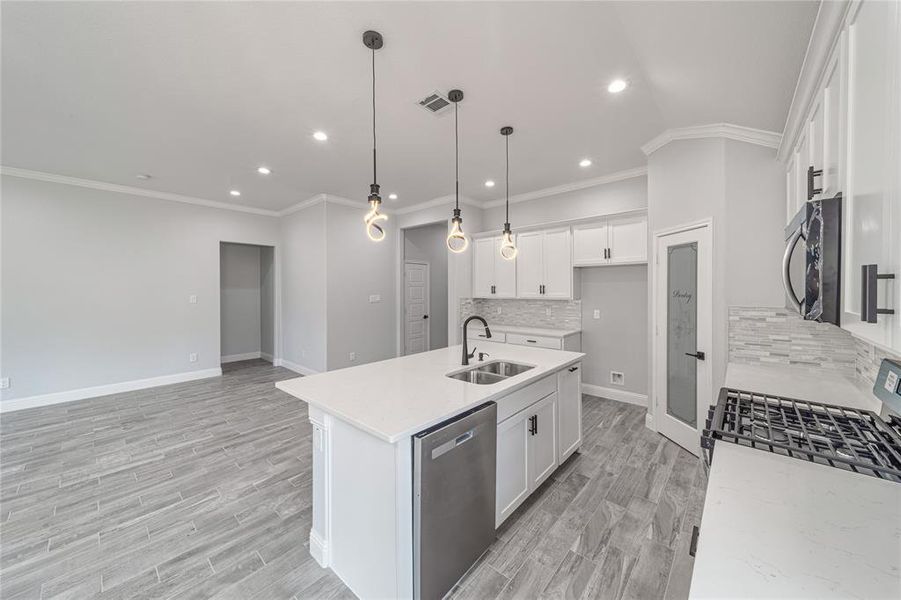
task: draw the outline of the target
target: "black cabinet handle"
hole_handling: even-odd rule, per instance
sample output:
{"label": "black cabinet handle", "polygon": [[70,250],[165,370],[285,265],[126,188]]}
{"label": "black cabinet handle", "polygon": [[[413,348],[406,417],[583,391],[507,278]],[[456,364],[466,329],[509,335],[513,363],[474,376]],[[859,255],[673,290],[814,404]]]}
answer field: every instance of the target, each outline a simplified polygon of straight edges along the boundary
{"label": "black cabinet handle", "polygon": [[693,526],[692,533],[689,550],[689,556],[695,557],[696,554],[699,535],[699,529],[697,526]]}
{"label": "black cabinet handle", "polygon": [[813,166],[809,166],[807,173],[807,201],[811,200],[816,195],[823,192],[822,188],[814,188],[814,177],[821,177],[823,173],[822,169],[815,170]]}
{"label": "black cabinet handle", "polygon": [[534,435],[537,435],[538,433],[538,418],[536,414],[534,417],[533,415],[534,423]]}
{"label": "black cabinet handle", "polygon": [[421,318],[425,319],[429,319],[429,315],[423,315],[423,317]]}
{"label": "black cabinet handle", "polygon": [[569,367],[569,372],[572,372],[570,373],[577,371],[579,367],[571,367],[570,369]]}
{"label": "black cabinet handle", "polygon": [[604,248],[604,258],[607,259],[608,257],[608,249],[606,248]]}
{"label": "black cabinet handle", "polygon": [[694,357],[695,358],[702,361],[706,359],[706,354],[702,351],[698,351],[694,353],[685,353],[686,356]]}
{"label": "black cabinet handle", "polygon": [[537,340],[527,339],[526,338],[526,342],[531,343],[537,343]]}
{"label": "black cabinet handle", "polygon": [[895,279],[895,274],[878,274],[878,264],[869,264],[867,265],[862,265],[861,274],[861,321],[869,323],[876,323],[879,314],[892,315],[896,313],[893,309],[881,309],[877,307],[877,281]]}
{"label": "black cabinet handle", "polygon": [[528,430],[531,435],[535,435],[537,432],[537,416],[529,416],[529,428]]}
{"label": "black cabinet handle", "polygon": [[609,248],[607,250],[607,257],[608,259],[612,259],[612,250],[613,249]]}
{"label": "black cabinet handle", "polygon": [[491,285],[490,288],[490,292],[491,294],[495,294],[496,292],[496,287],[495,285]]}

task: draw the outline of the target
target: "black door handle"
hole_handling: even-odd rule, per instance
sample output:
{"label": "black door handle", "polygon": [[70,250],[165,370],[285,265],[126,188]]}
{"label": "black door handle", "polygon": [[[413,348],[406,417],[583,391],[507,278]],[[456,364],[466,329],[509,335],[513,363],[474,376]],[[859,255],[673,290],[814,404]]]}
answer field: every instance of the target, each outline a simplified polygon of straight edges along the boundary
{"label": "black door handle", "polygon": [[697,526],[693,526],[691,539],[690,540],[689,555],[693,557],[696,555],[699,533],[699,529]]}
{"label": "black door handle", "polygon": [[421,318],[425,319],[429,319],[429,315],[423,315],[423,317]]}
{"label": "black door handle", "polygon": [[685,353],[686,356],[690,356],[695,358],[699,360],[705,360],[706,357],[704,352],[702,351],[698,351],[694,353]]}

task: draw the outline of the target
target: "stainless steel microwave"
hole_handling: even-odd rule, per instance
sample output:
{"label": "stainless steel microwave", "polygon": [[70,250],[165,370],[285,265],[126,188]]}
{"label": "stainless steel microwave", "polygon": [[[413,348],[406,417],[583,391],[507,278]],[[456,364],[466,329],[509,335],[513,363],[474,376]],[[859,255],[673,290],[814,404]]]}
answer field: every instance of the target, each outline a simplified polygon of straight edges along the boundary
{"label": "stainless steel microwave", "polygon": [[783,283],[785,290],[787,308],[800,314],[803,319],[840,325],[841,265],[841,193],[833,198],[807,202],[792,220],[785,230],[786,247],[783,259]]}

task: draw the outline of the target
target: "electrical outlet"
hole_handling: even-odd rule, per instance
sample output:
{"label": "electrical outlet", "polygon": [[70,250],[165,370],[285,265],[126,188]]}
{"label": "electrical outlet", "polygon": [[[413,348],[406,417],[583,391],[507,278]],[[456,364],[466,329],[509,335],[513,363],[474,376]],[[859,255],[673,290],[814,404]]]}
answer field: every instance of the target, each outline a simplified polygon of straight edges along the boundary
{"label": "electrical outlet", "polygon": [[8,389],[10,386],[10,379],[7,377],[2,377],[4,378],[0,378],[0,389]]}
{"label": "electrical outlet", "polygon": [[197,304],[197,295],[191,294],[193,295],[189,295],[189,303],[192,304]]}
{"label": "electrical outlet", "polygon": [[302,349],[301,352],[302,357],[305,358],[306,356],[306,350],[304,349]]}
{"label": "electrical outlet", "polygon": [[600,319],[601,314],[599,309],[594,309],[593,312],[593,319]]}
{"label": "electrical outlet", "polygon": [[354,352],[350,352],[349,355],[349,360],[352,362],[356,360],[356,353]]}
{"label": "electrical outlet", "polygon": [[198,358],[198,357],[197,353],[190,353],[189,356],[189,362],[197,362]]}
{"label": "electrical outlet", "polygon": [[545,312],[548,317],[552,316],[552,311],[550,307],[546,307],[546,308]]}
{"label": "electrical outlet", "polygon": [[610,371],[610,383],[616,385],[620,385],[620,386],[624,385],[624,374],[621,372]]}
{"label": "electrical outlet", "polygon": [[369,296],[369,302],[372,303],[377,303],[381,301],[381,296],[378,294],[374,294]]}
{"label": "electrical outlet", "polygon": [[502,314],[502,307],[498,306],[496,312],[498,315]]}

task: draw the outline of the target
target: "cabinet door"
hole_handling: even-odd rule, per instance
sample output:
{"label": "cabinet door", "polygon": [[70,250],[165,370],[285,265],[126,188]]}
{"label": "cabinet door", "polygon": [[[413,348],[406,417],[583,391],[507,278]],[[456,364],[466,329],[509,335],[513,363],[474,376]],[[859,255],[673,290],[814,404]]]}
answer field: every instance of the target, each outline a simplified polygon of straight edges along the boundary
{"label": "cabinet door", "polygon": [[558,454],[560,464],[581,446],[582,437],[581,418],[581,363],[578,363],[558,373],[557,378],[558,447]]}
{"label": "cabinet door", "polygon": [[542,282],[544,286],[542,297],[556,299],[569,299],[573,297],[573,268],[571,254],[572,250],[570,232],[569,228],[544,231],[543,240],[543,268],[544,276]]}
{"label": "cabinet door", "polygon": [[531,415],[533,420],[531,430],[528,435],[528,468],[530,484],[530,489],[534,490],[551,475],[558,465],[556,435],[557,428],[556,421],[556,403],[557,393],[554,392],[525,412]]}
{"label": "cabinet door", "polygon": [[841,113],[844,98],[842,84],[840,52],[837,52],[827,71],[825,87],[823,91],[823,112],[824,116],[823,129],[823,162],[821,167],[823,171],[822,181],[823,197],[828,198],[833,197],[844,189],[842,184],[841,159],[841,147],[843,136]]}
{"label": "cabinet door", "polygon": [[573,262],[575,266],[593,266],[607,264],[606,251],[608,247],[608,232],[607,221],[598,223],[586,226],[581,226],[573,228]]}
{"label": "cabinet door", "polygon": [[647,215],[635,216],[608,220],[609,249],[610,264],[622,264],[647,262]]}
{"label": "cabinet door", "polygon": [[530,232],[517,235],[518,251],[516,262],[516,281],[517,297],[524,298],[541,298],[541,287],[543,283],[543,232]]}
{"label": "cabinet door", "polygon": [[503,258],[500,253],[502,238],[499,237],[495,239],[493,254],[495,263],[494,268],[495,278],[494,276],[495,292],[494,297],[503,298],[512,298],[516,297],[516,265],[517,259],[509,260]]}
{"label": "cabinet door", "polygon": [[495,240],[492,238],[480,238],[473,241],[473,297],[477,297],[488,298],[492,297],[491,291],[491,287],[494,283],[494,256]]}
{"label": "cabinet door", "polygon": [[[898,63],[898,2],[862,2],[848,30],[848,100],[847,193],[843,217],[846,223],[844,246],[846,253],[843,277],[845,284],[843,326],[876,344],[901,348],[899,294],[901,275],[898,271],[901,261],[901,194],[898,190],[898,162],[901,158],[899,112]],[[896,315],[877,315],[877,323],[861,323],[861,265],[876,264],[880,273],[895,273],[896,280],[878,280],[877,307],[895,309]]]}
{"label": "cabinet door", "polygon": [[497,437],[496,484],[496,526],[500,525],[522,502],[529,495],[528,445],[528,418],[532,413],[524,411],[518,415],[514,415],[498,425]]}

